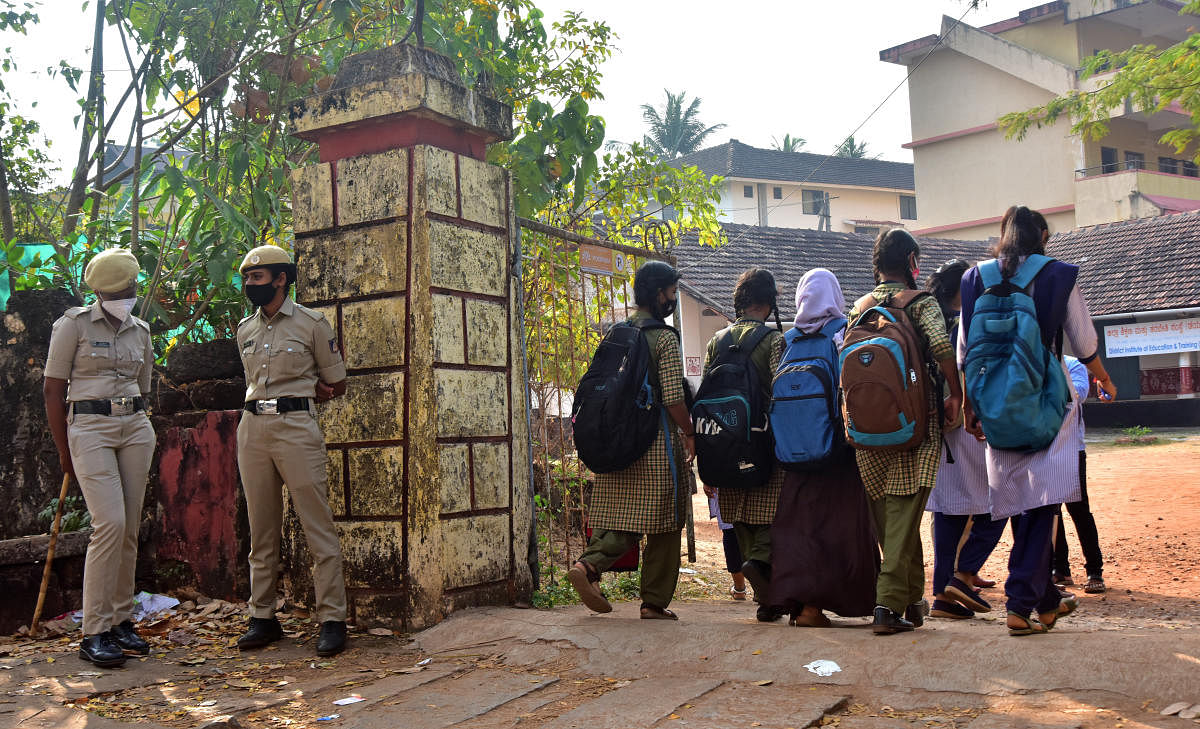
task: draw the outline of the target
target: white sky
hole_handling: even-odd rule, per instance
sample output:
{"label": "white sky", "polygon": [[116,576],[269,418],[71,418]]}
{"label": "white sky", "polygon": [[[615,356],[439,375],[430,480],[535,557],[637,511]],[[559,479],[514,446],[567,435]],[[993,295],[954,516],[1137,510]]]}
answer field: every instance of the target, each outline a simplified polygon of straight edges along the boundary
{"label": "white sky", "polygon": [[[879,50],[939,32],[942,14],[958,17],[968,10],[967,0],[744,0],[737,2],[710,0],[535,0],[552,20],[570,8],[608,22],[618,36],[618,52],[603,67],[605,100],[593,103],[592,110],[606,119],[609,140],[635,141],[645,132],[640,109],[641,103],[663,104],[665,88],[702,97],[701,120],[728,125],[707,139],[705,147],[733,138],[763,148],[787,132],[807,139],[805,151],[828,152],[859,124],[906,75],[903,67],[878,61]],[[65,168],[70,166],[79,142],[72,118],[79,112],[77,97],[60,79],[49,77],[44,70],[62,60],[87,69],[91,42],[91,11],[80,11],[80,0],[44,0],[39,10],[43,21],[26,37],[9,34],[2,42],[17,65],[4,79],[24,112],[39,120],[53,143],[50,153]],[[907,88],[901,87],[855,137],[888,160],[911,161],[911,153],[899,146],[910,140]],[[1039,0],[984,0],[979,9],[967,12],[964,22],[977,26],[1016,15],[1019,10],[1037,5]],[[112,88],[128,77],[118,38],[112,32],[106,39],[106,66]]]}

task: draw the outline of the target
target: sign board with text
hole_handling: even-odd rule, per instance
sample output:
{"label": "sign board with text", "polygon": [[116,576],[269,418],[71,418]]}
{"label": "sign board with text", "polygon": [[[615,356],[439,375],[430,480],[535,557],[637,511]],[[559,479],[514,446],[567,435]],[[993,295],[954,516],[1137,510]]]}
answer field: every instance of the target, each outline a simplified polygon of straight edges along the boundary
{"label": "sign board with text", "polygon": [[628,262],[624,253],[600,246],[585,244],[580,244],[578,248],[580,260],[580,267],[582,271],[599,275],[625,277],[628,273]]}
{"label": "sign board with text", "polygon": [[1104,328],[1106,356],[1112,358],[1200,351],[1200,318],[1189,318],[1152,322],[1145,322],[1110,325]]}

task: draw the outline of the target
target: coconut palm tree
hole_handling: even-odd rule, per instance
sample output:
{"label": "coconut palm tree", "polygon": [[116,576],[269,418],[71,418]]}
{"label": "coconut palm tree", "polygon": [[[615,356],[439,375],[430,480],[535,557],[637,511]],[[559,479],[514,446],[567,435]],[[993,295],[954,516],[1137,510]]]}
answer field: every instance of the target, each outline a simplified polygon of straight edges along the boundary
{"label": "coconut palm tree", "polygon": [[871,159],[879,159],[880,155],[867,155],[867,145],[866,141],[857,143],[852,135],[846,138],[846,140],[834,150],[833,155],[837,157]]}
{"label": "coconut palm tree", "polygon": [[697,151],[710,134],[725,127],[724,123],[706,127],[698,118],[698,112],[701,100],[698,96],[685,106],[687,92],[681,91],[676,95],[665,89],[667,100],[661,111],[650,104],[642,104],[643,117],[650,129],[644,138],[644,143],[649,150],[660,157],[671,158]]}
{"label": "coconut palm tree", "polygon": [[806,145],[806,139],[799,137],[793,137],[786,132],[781,142],[772,137],[773,148],[780,151],[791,152],[798,152]]}

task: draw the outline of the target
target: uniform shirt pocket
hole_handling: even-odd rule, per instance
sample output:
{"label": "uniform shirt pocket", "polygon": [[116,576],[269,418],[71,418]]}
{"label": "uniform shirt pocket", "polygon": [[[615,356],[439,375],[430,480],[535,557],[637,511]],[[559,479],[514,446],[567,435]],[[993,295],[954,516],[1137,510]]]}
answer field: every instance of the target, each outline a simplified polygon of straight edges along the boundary
{"label": "uniform shirt pocket", "polygon": [[113,362],[112,343],[108,341],[90,340],[82,340],[77,349],[75,368],[79,374],[93,375],[112,370]]}
{"label": "uniform shirt pocket", "polygon": [[306,372],[313,367],[314,359],[308,344],[302,339],[294,337],[289,337],[278,342],[275,354],[280,373],[290,377],[302,376]]}
{"label": "uniform shirt pocket", "polygon": [[115,368],[121,376],[131,379],[136,379],[140,373],[145,363],[144,349],[135,338],[129,337],[127,341],[121,342],[118,351],[118,357]]}

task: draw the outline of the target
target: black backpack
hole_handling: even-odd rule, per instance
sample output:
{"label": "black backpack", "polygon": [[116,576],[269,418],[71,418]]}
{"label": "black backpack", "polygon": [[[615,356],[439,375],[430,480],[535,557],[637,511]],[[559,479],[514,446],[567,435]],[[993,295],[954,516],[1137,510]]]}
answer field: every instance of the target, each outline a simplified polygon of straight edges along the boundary
{"label": "black backpack", "polygon": [[650,369],[650,351],[644,331],[652,329],[675,329],[658,320],[624,321],[614,326],[602,341],[576,390],[572,411],[573,437],[580,460],[594,473],[609,473],[627,468],[647,452],[662,428],[660,403],[656,402]]}
{"label": "black backpack", "polygon": [[727,330],[717,346],[717,355],[699,387],[691,413],[695,431],[695,448],[700,480],[712,487],[734,489],[758,487],[766,483],[773,467],[773,444],[767,416],[766,397],[756,366],[750,361],[750,356],[772,329],[764,324],[746,336],[740,344],[734,344],[732,328]]}

